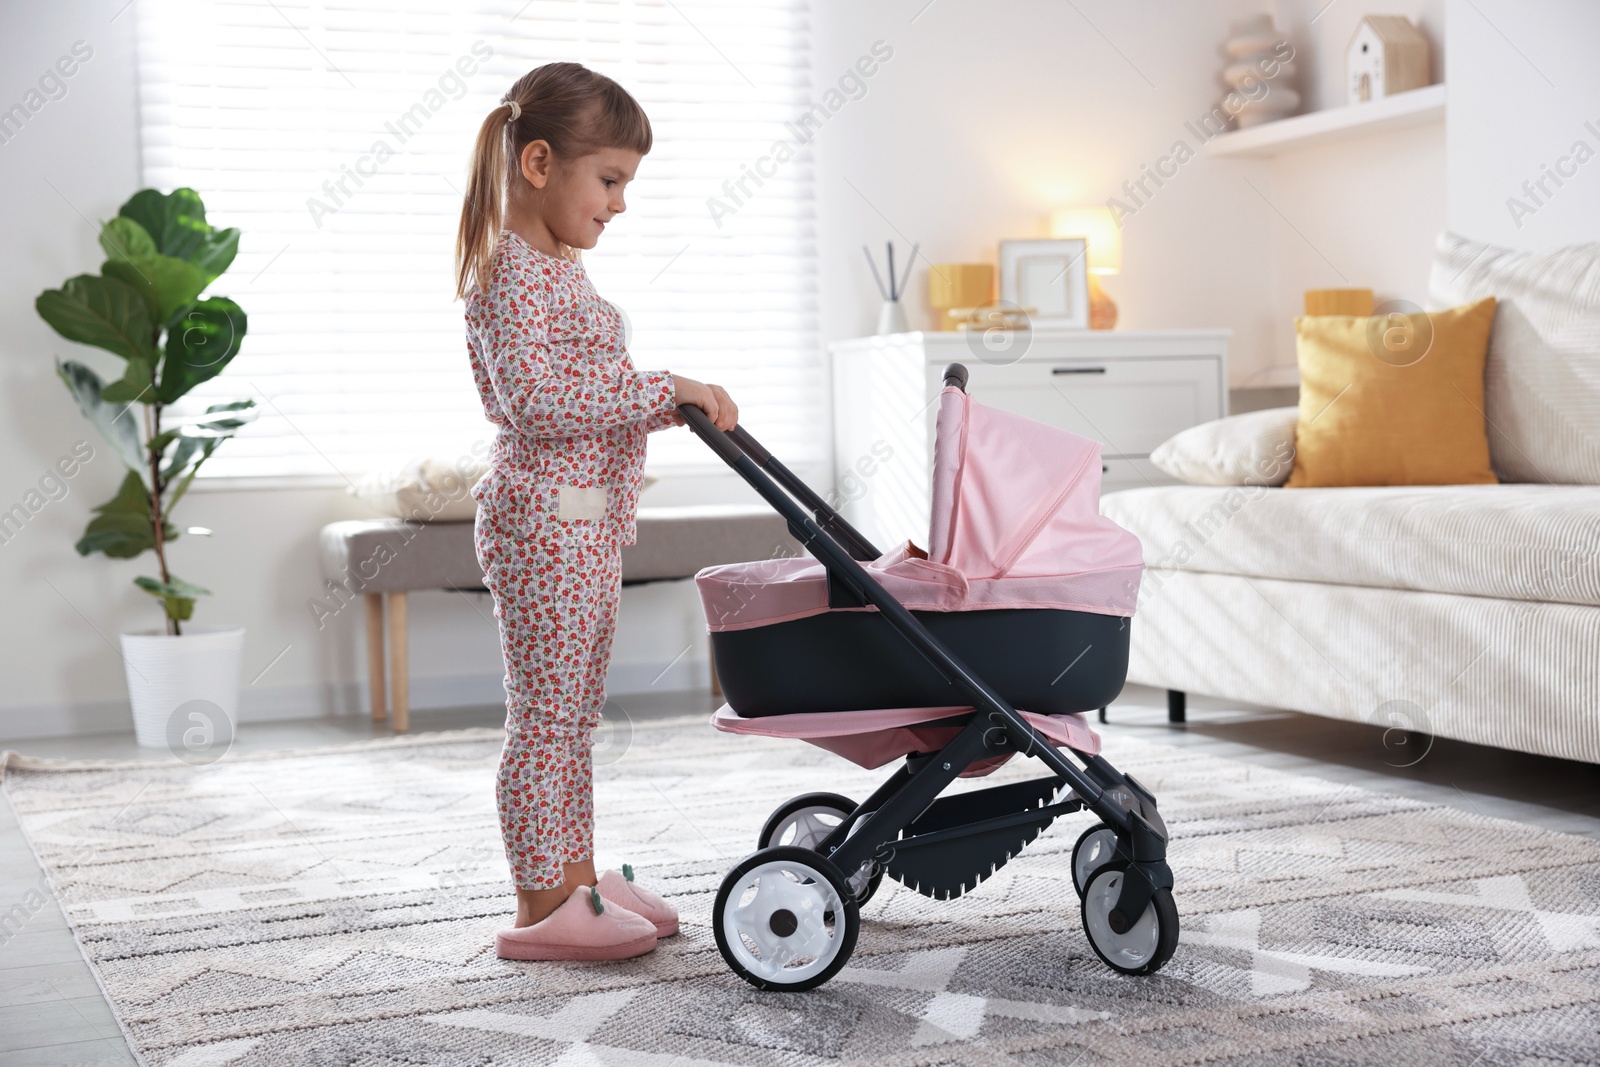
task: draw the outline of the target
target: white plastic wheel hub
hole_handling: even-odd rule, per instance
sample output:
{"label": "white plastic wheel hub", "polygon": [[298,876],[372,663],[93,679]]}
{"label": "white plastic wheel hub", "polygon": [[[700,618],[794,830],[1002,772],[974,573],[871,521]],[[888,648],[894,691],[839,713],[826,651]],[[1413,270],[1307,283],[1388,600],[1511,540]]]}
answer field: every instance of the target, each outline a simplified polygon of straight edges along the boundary
{"label": "white plastic wheel hub", "polygon": [[840,812],[830,807],[810,806],[789,813],[776,829],[767,846],[790,845],[803,848],[814,849],[845,818]]}
{"label": "white plastic wheel hub", "polygon": [[1101,871],[1085,888],[1084,911],[1086,932],[1100,952],[1114,963],[1131,971],[1142,967],[1155,955],[1160,937],[1159,922],[1155,906],[1147,906],[1143,914],[1126,932],[1119,934],[1110,929],[1109,917],[1123,886],[1124,871]]}
{"label": "white plastic wheel hub", "polygon": [[796,861],[780,860],[759,865],[745,873],[727,899],[720,919],[729,949],[747,970],[768,981],[780,984],[801,982],[824,970],[838,953],[845,933],[843,904],[827,879],[818,871]]}
{"label": "white plastic wheel hub", "polygon": [[1116,852],[1116,839],[1115,832],[1108,828],[1103,828],[1087,836],[1082,842],[1074,858],[1074,872],[1076,886],[1085,887],[1091,874],[1102,865],[1115,858]]}
{"label": "white plastic wheel hub", "polygon": [[[768,846],[790,845],[814,850],[850,814],[828,806],[809,806],[789,813],[775,829]],[[865,890],[871,875],[870,861],[846,880],[853,893],[858,895]],[[863,822],[859,820],[850,830],[846,837],[852,836]]]}

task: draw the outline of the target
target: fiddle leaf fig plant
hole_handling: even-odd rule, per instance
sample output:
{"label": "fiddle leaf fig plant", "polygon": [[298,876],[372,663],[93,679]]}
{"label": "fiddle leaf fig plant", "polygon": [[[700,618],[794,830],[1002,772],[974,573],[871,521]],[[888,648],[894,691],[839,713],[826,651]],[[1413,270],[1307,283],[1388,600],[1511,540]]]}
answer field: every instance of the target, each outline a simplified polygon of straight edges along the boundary
{"label": "fiddle leaf fig plant", "polygon": [[247,329],[246,313],[229,297],[200,295],[229,267],[238,249],[239,230],[208,224],[202,199],[193,189],[179,188],[165,194],[155,189],[140,190],[100,227],[99,242],[107,257],[99,275],[80,274],[39,295],[34,304],[39,315],[63,338],[107,350],[123,361],[122,377],[109,383],[83,362],[56,359],[56,370],[84,415],[109,442],[128,470],[115,497],[99,506],[75,548],[83,557],[95,552],[123,560],[154,550],[161,577],[137,577],[134,584],[162,601],[169,635],[179,635],[199,596],[210,592],[171,573],[165,549],[183,533],[210,534],[200,527],[180,528],[171,521],[172,512],[214,449],[257,415],[251,399],[209,405],[203,413],[174,418],[166,410],[198,385],[218,375],[238,353]]}

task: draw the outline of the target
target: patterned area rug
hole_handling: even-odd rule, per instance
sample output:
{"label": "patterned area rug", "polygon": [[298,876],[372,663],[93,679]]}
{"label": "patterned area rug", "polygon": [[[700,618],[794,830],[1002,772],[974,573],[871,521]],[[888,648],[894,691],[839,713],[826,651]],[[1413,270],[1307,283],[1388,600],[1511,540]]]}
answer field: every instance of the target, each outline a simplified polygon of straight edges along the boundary
{"label": "patterned area rug", "polygon": [[[861,797],[889,771],[865,772],[805,743],[719,735],[700,716],[635,724],[624,755],[598,769],[600,863],[629,862],[681,907],[685,931],[645,957],[617,964],[510,963],[494,957],[491,935],[509,920],[511,896],[491,800],[499,731],[462,731],[318,750],[225,759],[212,765],[66,764],[10,758],[3,784],[136,1051],[150,1065],[562,1064],[668,1065],[1245,1063],[1471,1065],[1593,1062],[1600,1037],[1600,843],[1120,737],[1106,739],[1111,759],[1155,789],[1171,829],[1183,940],[1158,976],[1126,979],[1104,967],[1086,944],[1068,871],[1069,852],[1087,816],[1063,818],[1010,864],[961,900],[934,902],[887,880],[867,907],[852,964],[831,983],[807,993],[758,993],[725,968],[707,924],[722,873],[750,850],[766,813],[792,794],[825,788]],[[1016,761],[971,787],[1035,775],[1039,763]]]}

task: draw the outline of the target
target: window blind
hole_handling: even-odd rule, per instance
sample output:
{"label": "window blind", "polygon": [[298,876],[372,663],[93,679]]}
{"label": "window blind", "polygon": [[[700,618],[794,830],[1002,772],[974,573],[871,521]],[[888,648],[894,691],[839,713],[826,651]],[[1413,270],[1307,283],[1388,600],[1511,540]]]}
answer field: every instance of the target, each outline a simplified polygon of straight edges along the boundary
{"label": "window blind", "polygon": [[[186,397],[175,416],[224,399],[255,398],[260,416],[208,461],[201,478],[334,475],[347,480],[412,459],[483,454],[496,429],[484,419],[466,356],[463,303],[453,297],[453,245],[469,158],[479,124],[517,77],[545,61],[574,60],[617,80],[637,98],[651,119],[655,143],[625,191],[627,209],[582,259],[599,293],[625,311],[634,363],[725,385],[741,407],[741,422],[790,465],[824,461],[827,420],[817,332],[812,156],[793,126],[812,104],[807,0],[505,0],[336,0],[142,0],[136,6],[143,181],[146,186],[196,188],[214,225],[241,228],[239,257],[209,291],[236,299],[248,315],[248,336],[230,368]],[[719,469],[723,465],[684,427],[651,435],[650,469]],[[780,139],[796,150],[776,165],[769,156]],[[746,177],[764,156],[759,185]]]}

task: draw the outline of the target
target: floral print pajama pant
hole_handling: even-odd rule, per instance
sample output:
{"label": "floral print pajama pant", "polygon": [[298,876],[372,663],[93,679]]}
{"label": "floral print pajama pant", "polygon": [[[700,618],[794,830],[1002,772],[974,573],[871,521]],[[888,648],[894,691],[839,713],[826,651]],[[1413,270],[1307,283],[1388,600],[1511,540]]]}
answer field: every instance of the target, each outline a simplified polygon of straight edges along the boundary
{"label": "floral print pajama pant", "polygon": [[497,800],[506,853],[515,885],[528,891],[562,885],[564,864],[593,857],[592,735],[605,701],[604,681],[612,644],[621,580],[620,544],[604,537],[588,539],[555,531],[547,535],[515,536],[480,510],[474,541],[493,599],[506,669],[507,716],[506,737],[498,772]]}

